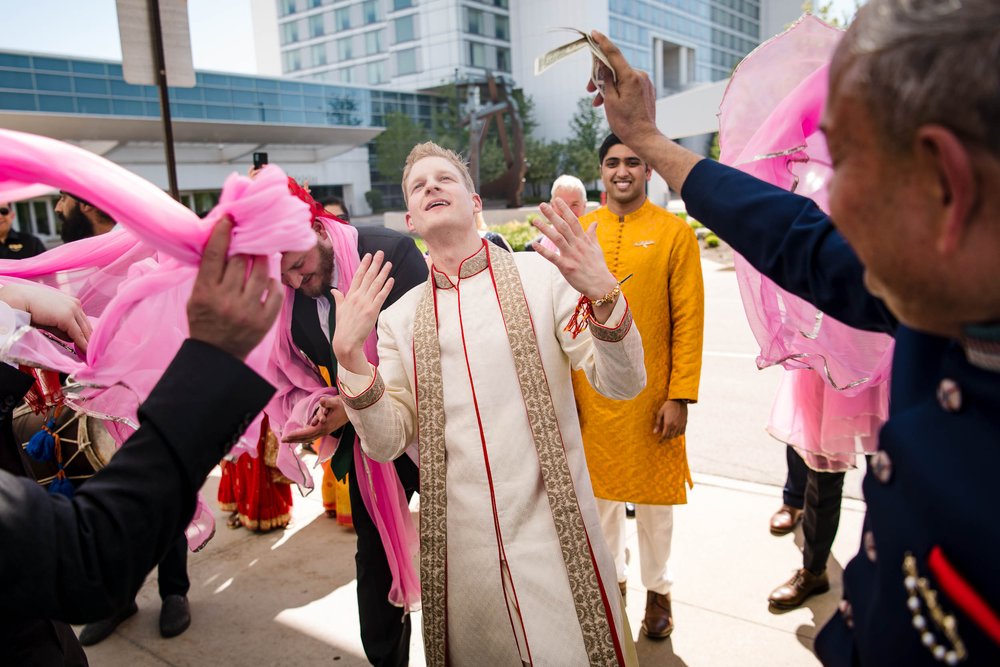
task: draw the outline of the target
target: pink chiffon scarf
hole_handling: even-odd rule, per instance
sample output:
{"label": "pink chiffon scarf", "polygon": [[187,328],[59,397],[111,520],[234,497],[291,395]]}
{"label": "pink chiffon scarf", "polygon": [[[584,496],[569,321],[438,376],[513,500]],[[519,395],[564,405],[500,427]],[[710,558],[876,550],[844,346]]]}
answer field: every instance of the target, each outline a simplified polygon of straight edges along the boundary
{"label": "pink chiffon scarf", "polygon": [[[75,389],[66,396],[70,406],[103,419],[120,445],[137,427],[137,407],[144,401],[188,335],[186,308],[205,244],[216,221],[228,214],[234,221],[229,253],[267,256],[270,276],[279,279],[281,252],[309,250],[315,243],[308,207],[288,192],[287,178],[278,167],[270,166],[253,180],[233,174],[226,180],[219,203],[203,220],[149,182],[86,150],[43,137],[0,129],[0,192],[13,192],[41,184],[72,192],[106,212],[120,225],[113,232],[64,245],[30,259],[0,262],[0,283],[28,281],[77,296],[94,327],[86,355],[30,326],[15,332],[0,351],[5,360],[68,373]],[[192,549],[202,546],[215,530],[211,512],[201,503],[187,534]],[[264,377],[275,346],[277,322],[245,361]],[[260,427],[259,415],[236,447],[238,451],[255,451]]]}
{"label": "pink chiffon scarf", "polygon": [[[778,364],[789,370],[808,369],[782,379],[768,431],[806,452],[807,462],[816,469],[838,470],[853,465],[856,452],[874,452],[878,429],[888,416],[888,383],[893,347],[891,336],[852,329],[777,286],[737,254],[734,263],[748,321],[761,350],[756,363],[761,368]],[[843,33],[807,14],[788,30],[758,47],[738,66],[726,90],[720,110],[720,160],[765,181],[813,199],[822,209],[827,210],[827,189],[832,170],[828,149],[819,127],[827,93],[829,60]]]}
{"label": "pink chiffon scarf", "polygon": [[[390,603],[409,612],[421,608],[419,579],[413,558],[418,542],[418,536],[410,514],[406,495],[393,463],[376,462],[364,453],[356,436],[354,443],[355,474],[364,505],[377,527],[392,575],[392,582],[388,597]],[[265,377],[278,388],[266,411],[280,440],[281,434],[306,425],[318,406],[321,397],[338,393],[336,387],[326,387],[314,365],[296,347],[291,336],[293,291],[288,287],[279,321],[281,334],[276,341],[276,354],[272,355]],[[332,217],[320,216],[313,219],[321,224],[332,244],[337,287],[346,294],[360,263],[357,229]],[[281,443],[276,463],[283,474],[303,485],[312,487],[312,480],[291,443]],[[377,339],[373,331],[364,344],[365,357],[374,365],[378,366]],[[337,443],[329,435],[320,442],[318,463],[333,456]]]}

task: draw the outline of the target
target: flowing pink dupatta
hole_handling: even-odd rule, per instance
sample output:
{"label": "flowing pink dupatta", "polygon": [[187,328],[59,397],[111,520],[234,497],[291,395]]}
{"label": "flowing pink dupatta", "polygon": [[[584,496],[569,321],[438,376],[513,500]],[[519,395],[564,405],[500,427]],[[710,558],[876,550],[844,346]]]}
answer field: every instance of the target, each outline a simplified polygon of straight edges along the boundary
{"label": "flowing pink dupatta", "polygon": [[[760,368],[779,364],[790,370],[811,368],[817,378],[792,373],[783,378],[767,430],[799,448],[812,468],[837,471],[853,465],[856,453],[874,451],[878,429],[888,416],[888,382],[893,346],[891,336],[856,330],[817,310],[814,306],[785,291],[752,267],[743,257],[735,255],[735,268],[749,323],[761,350],[757,363]],[[832,169],[827,147],[819,125],[826,99],[829,61],[842,32],[807,14],[788,30],[758,47],[739,64],[728,86],[720,110],[720,160],[775,185],[812,198],[822,208],[827,210],[827,189]]]}
{"label": "flowing pink dupatta", "polygon": [[[203,220],[150,183],[112,163],[83,149],[40,136],[0,130],[0,191],[8,192],[41,183],[74,193],[106,212],[120,224],[112,233],[64,245],[28,260],[0,261],[0,283],[31,281],[77,296],[95,327],[85,356],[30,326],[16,332],[0,352],[4,359],[68,373],[78,388],[66,398],[74,408],[103,418],[119,444],[137,427],[137,410],[188,335],[186,307],[206,240],[214,224],[226,214],[234,220],[229,254],[267,255],[271,277],[279,278],[281,252],[309,250],[315,243],[307,206],[288,193],[286,176],[275,166],[266,168],[253,180],[233,174],[227,179],[218,205]],[[276,324],[247,358],[247,364],[265,377],[278,340]],[[187,533],[191,547],[201,547],[215,529],[211,513],[202,503]],[[259,415],[237,447],[254,452],[261,424]]]}
{"label": "flowing pink dupatta", "polygon": [[[392,575],[392,582],[388,597],[389,602],[410,612],[420,608],[420,584],[413,557],[418,541],[403,487],[393,464],[373,461],[363,451],[356,436],[353,453],[358,486],[366,509],[377,527]],[[292,290],[288,289],[279,320],[281,335],[276,342],[277,351],[265,376],[279,389],[267,409],[277,435],[306,425],[323,395],[336,395],[337,389],[321,382],[313,364],[298,351],[291,337]],[[314,220],[320,222],[332,244],[337,282],[340,291],[347,292],[360,263],[357,229],[327,214],[308,194],[292,186],[313,211]],[[278,465],[285,475],[298,482],[313,484],[290,443],[280,443]],[[365,342],[364,349],[367,358],[374,365],[378,365],[377,338],[374,331]],[[326,436],[321,440],[318,461],[328,460],[337,446],[333,438]]]}

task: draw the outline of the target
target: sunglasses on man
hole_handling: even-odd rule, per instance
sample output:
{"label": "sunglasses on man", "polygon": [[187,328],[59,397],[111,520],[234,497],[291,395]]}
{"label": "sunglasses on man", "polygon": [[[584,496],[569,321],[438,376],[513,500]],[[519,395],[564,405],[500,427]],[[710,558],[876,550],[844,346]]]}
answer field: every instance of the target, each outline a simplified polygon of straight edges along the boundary
{"label": "sunglasses on man", "polygon": [[5,216],[11,213],[12,209],[8,207],[4,206],[0,206],[0,216]]}

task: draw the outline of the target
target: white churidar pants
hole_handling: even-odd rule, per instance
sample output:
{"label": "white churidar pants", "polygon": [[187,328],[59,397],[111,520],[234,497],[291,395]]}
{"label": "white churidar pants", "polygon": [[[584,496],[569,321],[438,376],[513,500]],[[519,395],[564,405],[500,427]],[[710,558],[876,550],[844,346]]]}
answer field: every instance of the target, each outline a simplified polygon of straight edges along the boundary
{"label": "white churidar pants", "polygon": [[[641,581],[646,590],[661,594],[669,594],[674,578],[668,564],[671,549],[673,522],[673,505],[641,505],[637,504],[635,521],[637,525]],[[626,559],[626,514],[624,502],[604,500],[597,498],[596,502],[603,534],[614,560],[619,582],[626,582],[628,574]]]}

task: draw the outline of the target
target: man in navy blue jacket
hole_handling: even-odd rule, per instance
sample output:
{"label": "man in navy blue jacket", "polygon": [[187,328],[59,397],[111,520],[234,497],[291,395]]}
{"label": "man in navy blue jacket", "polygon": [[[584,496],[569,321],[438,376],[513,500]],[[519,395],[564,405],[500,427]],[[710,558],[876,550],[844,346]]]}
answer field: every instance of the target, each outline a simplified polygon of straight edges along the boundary
{"label": "man in navy blue jacket", "polygon": [[683,195],[689,212],[729,242],[760,271],[838,320],[857,328],[892,333],[896,338],[890,418],[880,434],[880,451],[872,457],[863,488],[868,505],[862,548],[844,572],[844,601],[816,640],[816,651],[826,665],[1000,664],[1000,525],[991,518],[1000,498],[995,472],[1000,468],[1000,39],[1000,4],[992,0],[869,0],[836,50],[831,66],[828,104],[823,124],[834,165],[829,218],[813,202],[686,151],[656,130],[653,87],[645,75],[631,69],[617,48],[604,35],[594,34],[617,73],[594,103],[605,105],[611,129]]}

